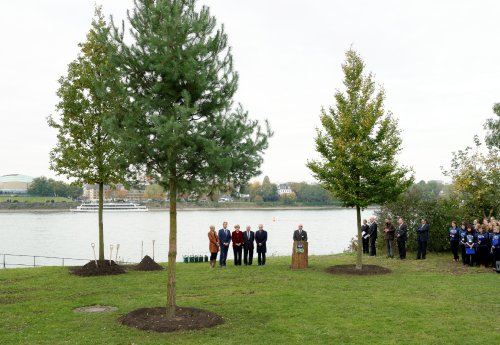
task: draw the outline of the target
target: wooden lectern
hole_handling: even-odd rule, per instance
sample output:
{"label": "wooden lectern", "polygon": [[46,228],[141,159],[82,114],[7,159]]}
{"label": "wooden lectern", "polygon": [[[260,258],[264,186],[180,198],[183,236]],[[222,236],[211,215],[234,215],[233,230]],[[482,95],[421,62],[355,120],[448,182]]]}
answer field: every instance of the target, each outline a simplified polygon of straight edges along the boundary
{"label": "wooden lectern", "polygon": [[294,241],[293,243],[292,256],[292,263],[291,268],[294,269],[304,269],[308,267],[308,242],[306,241]]}

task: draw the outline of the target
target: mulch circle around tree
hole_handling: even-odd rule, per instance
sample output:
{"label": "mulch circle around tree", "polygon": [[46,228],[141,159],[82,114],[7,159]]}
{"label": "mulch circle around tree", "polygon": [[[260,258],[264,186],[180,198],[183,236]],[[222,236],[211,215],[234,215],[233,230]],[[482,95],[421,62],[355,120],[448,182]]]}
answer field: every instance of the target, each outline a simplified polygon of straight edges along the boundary
{"label": "mulch circle around tree", "polygon": [[97,261],[97,266],[95,261],[90,261],[83,266],[72,267],[70,270],[75,275],[86,277],[92,276],[113,275],[122,274],[126,272],[122,267],[118,265],[112,260],[111,261],[107,260]]}
{"label": "mulch circle around tree", "polygon": [[374,275],[387,274],[392,272],[390,269],[376,265],[363,265],[361,270],[356,269],[356,265],[350,264],[352,265],[337,265],[326,268],[326,272],[331,274],[348,275]]}
{"label": "mulch circle around tree", "polygon": [[137,328],[143,330],[159,332],[171,332],[183,330],[194,330],[213,327],[225,323],[223,318],[211,312],[201,309],[182,307],[176,307],[176,314],[174,318],[167,317],[165,307],[157,307],[155,308],[143,308],[135,310],[119,318],[119,321],[124,325]]}
{"label": "mulch circle around tree", "polygon": [[150,256],[146,255],[139,264],[134,267],[135,270],[144,271],[152,271],[163,270],[163,267],[161,266],[153,260]]}

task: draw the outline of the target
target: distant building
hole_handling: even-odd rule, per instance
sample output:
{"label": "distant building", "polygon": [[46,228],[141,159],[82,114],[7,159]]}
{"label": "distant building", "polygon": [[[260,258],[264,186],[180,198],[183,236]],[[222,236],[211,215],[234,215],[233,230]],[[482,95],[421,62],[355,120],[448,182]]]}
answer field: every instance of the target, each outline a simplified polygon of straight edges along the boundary
{"label": "distant building", "polygon": [[[84,199],[93,200],[98,200],[99,196],[99,185],[97,184],[84,184],[83,187],[83,197]],[[109,190],[109,186],[105,185],[104,188],[104,192],[106,192],[106,190]]]}
{"label": "distant building", "polygon": [[279,184],[278,189],[278,193],[279,195],[288,194],[292,193],[292,189],[289,187],[287,183],[283,183],[285,184]]}
{"label": "distant building", "polygon": [[8,175],[0,176],[0,194],[14,195],[21,194],[27,194],[27,190],[34,179],[29,176],[17,174],[12,174]]}

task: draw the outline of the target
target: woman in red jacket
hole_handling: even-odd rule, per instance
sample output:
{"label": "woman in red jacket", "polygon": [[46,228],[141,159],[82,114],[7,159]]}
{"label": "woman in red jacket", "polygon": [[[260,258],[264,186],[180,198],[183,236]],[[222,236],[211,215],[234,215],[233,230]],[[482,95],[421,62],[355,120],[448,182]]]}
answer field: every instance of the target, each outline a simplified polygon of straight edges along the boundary
{"label": "woman in red jacket", "polygon": [[234,264],[236,265],[240,265],[241,267],[242,261],[242,252],[244,240],[243,232],[240,231],[240,226],[235,224],[234,228],[236,229],[232,233],[233,252],[234,254]]}

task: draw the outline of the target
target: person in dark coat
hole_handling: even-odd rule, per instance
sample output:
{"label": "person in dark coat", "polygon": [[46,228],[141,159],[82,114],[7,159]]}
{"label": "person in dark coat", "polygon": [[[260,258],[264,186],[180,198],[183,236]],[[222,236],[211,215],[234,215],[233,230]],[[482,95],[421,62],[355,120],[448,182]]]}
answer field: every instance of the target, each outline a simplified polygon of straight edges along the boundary
{"label": "person in dark coat", "polygon": [[378,233],[377,224],[375,220],[375,217],[371,216],[370,219],[369,230],[368,230],[370,245],[370,256],[376,256],[376,241]]}
{"label": "person in dark coat", "polygon": [[368,232],[369,230],[369,226],[366,219],[364,219],[361,227],[363,252],[365,254],[369,254],[369,236]]}
{"label": "person in dark coat", "polygon": [[467,226],[467,230],[465,238],[465,244],[464,242],[466,254],[465,265],[472,266],[476,265],[476,253],[477,239],[477,235],[473,228],[473,225],[469,224]]}
{"label": "person in dark coat", "polygon": [[392,258],[394,257],[393,252],[393,243],[395,235],[395,228],[390,219],[385,219],[384,230],[384,239],[386,243],[387,251],[387,256],[388,258]]}
{"label": "person in dark coat", "polygon": [[481,267],[487,267],[488,265],[488,249],[490,248],[489,237],[489,236],[486,230],[487,230],[487,226],[483,225],[482,224],[479,228],[479,232],[477,234],[477,247],[476,245],[477,253],[477,264]]}
{"label": "person in dark coat", "polygon": [[254,236],[254,232],[252,231],[250,226],[246,226],[246,230],[244,233],[244,248],[243,246],[244,254],[244,265],[252,265],[253,254],[255,237]]}
{"label": "person in dark coat", "polygon": [[407,259],[406,258],[406,243],[408,235],[407,225],[404,222],[403,218],[401,216],[398,220],[398,227],[396,231],[396,235],[399,254],[401,260]]}
{"label": "person in dark coat", "polygon": [[267,236],[267,232],[263,229],[263,225],[259,223],[259,229],[255,234],[255,240],[257,249],[258,259],[258,265],[261,266],[265,265],[267,247],[266,249]]}
{"label": "person in dark coat", "polygon": [[430,226],[425,218],[421,220],[421,225],[418,227],[417,232],[418,249],[417,250],[417,260],[423,259],[426,260],[427,244],[429,238],[429,234]]}
{"label": "person in dark coat", "polygon": [[303,226],[304,225],[300,224],[298,225],[298,229],[294,231],[293,238],[294,241],[307,241],[307,233],[304,229],[303,231]]}
{"label": "person in dark coat", "polygon": [[231,232],[227,227],[228,223],[227,222],[223,222],[223,227],[219,230],[218,234],[220,247],[220,255],[219,259],[220,267],[222,267],[226,266],[227,255],[229,247],[231,240]]}
{"label": "person in dark coat", "polygon": [[460,238],[460,231],[457,227],[456,221],[452,221],[451,223],[451,227],[448,232],[449,234],[450,246],[453,256],[455,262],[459,262],[459,257],[458,253]]}
{"label": "person in dark coat", "polygon": [[466,265],[466,259],[465,246],[467,230],[466,229],[467,224],[464,222],[462,222],[461,227],[459,231],[459,247],[461,254],[462,264],[465,265]]}
{"label": "person in dark coat", "polygon": [[494,225],[493,230],[493,232],[491,238],[491,250],[490,250],[492,265],[493,268],[496,268],[496,262],[500,260],[500,226],[498,225]]}

